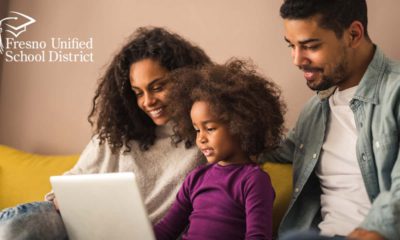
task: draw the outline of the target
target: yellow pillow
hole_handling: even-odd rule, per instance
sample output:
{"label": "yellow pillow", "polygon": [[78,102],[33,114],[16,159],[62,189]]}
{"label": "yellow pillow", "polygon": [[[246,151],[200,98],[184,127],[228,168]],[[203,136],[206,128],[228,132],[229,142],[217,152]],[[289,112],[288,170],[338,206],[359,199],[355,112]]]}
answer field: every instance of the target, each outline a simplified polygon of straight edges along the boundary
{"label": "yellow pillow", "polygon": [[274,188],[276,194],[273,208],[273,222],[274,236],[277,232],[278,228],[283,216],[285,213],[290,202],[292,195],[292,164],[285,164],[265,162],[261,167],[261,168],[268,173],[271,178],[272,184]]}
{"label": "yellow pillow", "polygon": [[49,181],[49,177],[53,175],[60,175],[73,167],[78,159],[79,155],[63,156],[46,156],[26,153],[0,144],[0,210],[4,208],[14,206],[21,203],[36,201],[41,201],[44,199],[44,195],[50,191],[51,187]]}

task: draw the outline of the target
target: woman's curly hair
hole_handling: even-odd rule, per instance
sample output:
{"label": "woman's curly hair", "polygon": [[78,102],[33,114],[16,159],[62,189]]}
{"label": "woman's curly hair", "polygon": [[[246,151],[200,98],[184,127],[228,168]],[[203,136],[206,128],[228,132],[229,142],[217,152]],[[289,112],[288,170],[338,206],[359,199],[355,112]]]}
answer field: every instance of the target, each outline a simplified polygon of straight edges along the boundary
{"label": "woman's curly hair", "polygon": [[239,138],[241,145],[243,151],[250,155],[255,155],[276,148],[282,139],[284,132],[284,115],[286,107],[280,96],[280,91],[275,84],[256,72],[255,67],[247,61],[232,59],[223,65],[209,65],[199,69],[179,69],[169,76],[171,82],[169,83],[170,90],[168,96],[169,106],[168,110],[170,114],[174,129],[173,142],[178,143],[184,140],[187,147],[191,146],[195,143],[196,135],[190,116],[190,112],[193,105],[196,101],[204,101],[208,103],[214,116],[219,120],[227,124],[231,133]]}
{"label": "woman's curly hair", "polygon": [[210,63],[210,59],[203,50],[184,39],[178,35],[170,32],[162,28],[143,27],[136,30],[128,41],[114,57],[111,63],[108,67],[103,77],[100,78],[98,87],[92,102],[93,104],[88,120],[94,128],[94,134],[97,134],[100,140],[100,144],[107,142],[114,153],[118,151],[124,144],[130,152],[129,140],[137,140],[142,151],[147,150],[154,142],[156,138],[155,131],[156,126],[151,119],[139,108],[135,94],[132,92],[129,79],[130,67],[133,63],[147,58],[158,61],[162,67],[170,71],[178,68],[191,66],[195,67]]}

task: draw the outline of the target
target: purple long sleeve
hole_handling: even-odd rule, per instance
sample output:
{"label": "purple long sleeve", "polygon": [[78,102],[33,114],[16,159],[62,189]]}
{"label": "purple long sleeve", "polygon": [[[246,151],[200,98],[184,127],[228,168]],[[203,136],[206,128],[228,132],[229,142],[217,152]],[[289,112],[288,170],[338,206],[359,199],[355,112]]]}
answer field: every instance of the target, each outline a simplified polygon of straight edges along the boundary
{"label": "purple long sleeve", "polygon": [[160,240],[167,239],[175,239],[189,226],[181,239],[202,239],[272,239],[272,209],[274,197],[274,192],[268,175],[254,164],[221,166],[217,164],[202,166],[191,172],[185,180],[178,194],[176,200],[167,214],[155,227],[156,238]]}

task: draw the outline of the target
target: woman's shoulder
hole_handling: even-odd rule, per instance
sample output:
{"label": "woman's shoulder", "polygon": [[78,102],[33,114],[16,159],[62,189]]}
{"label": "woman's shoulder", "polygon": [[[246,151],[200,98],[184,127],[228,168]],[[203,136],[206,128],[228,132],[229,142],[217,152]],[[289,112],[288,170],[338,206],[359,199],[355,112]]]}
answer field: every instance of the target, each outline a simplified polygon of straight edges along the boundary
{"label": "woman's shoulder", "polygon": [[111,148],[107,140],[102,140],[98,135],[94,135],[86,146],[81,155],[81,156],[84,155],[88,154],[90,155],[94,154],[98,154],[102,155],[108,153],[107,155],[111,154],[112,153]]}
{"label": "woman's shoulder", "polygon": [[75,166],[69,171],[65,173],[69,175],[73,174],[98,173],[102,171],[115,171],[115,166],[118,161],[120,154],[114,154],[111,149],[107,142],[102,142],[98,136],[94,135],[84,149],[80,155],[79,159]]}
{"label": "woman's shoulder", "polygon": [[110,144],[108,140],[106,139],[101,139],[99,135],[98,134],[94,135],[93,135],[83,152],[87,152],[87,151],[110,155],[122,155],[126,153],[132,152],[136,152],[140,150],[138,142],[134,140],[130,140],[127,144],[123,144],[120,148],[113,152]]}

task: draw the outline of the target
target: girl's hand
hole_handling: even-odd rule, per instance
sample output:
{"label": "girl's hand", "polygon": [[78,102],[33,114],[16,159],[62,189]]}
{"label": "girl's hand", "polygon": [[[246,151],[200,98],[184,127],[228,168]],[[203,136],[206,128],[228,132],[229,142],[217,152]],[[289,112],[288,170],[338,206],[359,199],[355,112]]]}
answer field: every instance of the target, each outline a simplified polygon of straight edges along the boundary
{"label": "girl's hand", "polygon": [[347,237],[346,239],[351,240],[385,240],[385,238],[377,232],[373,231],[366,230],[361,228],[357,228],[351,232]]}

